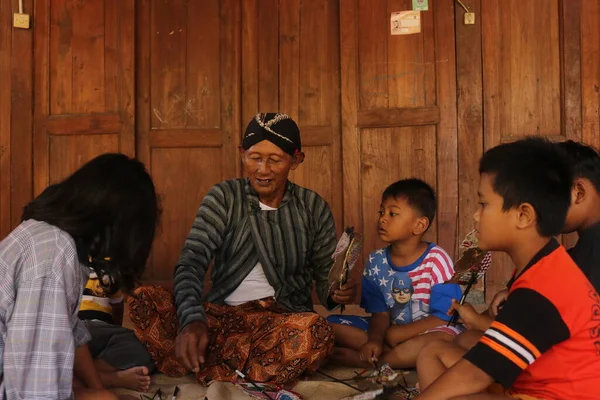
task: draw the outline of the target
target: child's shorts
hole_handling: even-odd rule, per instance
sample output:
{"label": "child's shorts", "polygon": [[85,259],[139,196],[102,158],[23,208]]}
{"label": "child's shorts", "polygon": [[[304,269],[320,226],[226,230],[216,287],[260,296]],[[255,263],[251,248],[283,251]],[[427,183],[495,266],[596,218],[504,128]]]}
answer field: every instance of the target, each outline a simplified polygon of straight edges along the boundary
{"label": "child's shorts", "polygon": [[[357,328],[367,332],[369,328],[370,317],[366,317],[351,315],[331,315],[325,319],[330,323],[345,325]],[[451,326],[441,325],[430,329],[422,333],[423,334],[437,332],[442,332],[450,335],[454,337],[458,335],[466,330],[463,325],[460,324]]]}
{"label": "child's shorts", "polygon": [[98,320],[84,320],[85,324],[91,336],[91,340],[88,344],[91,354],[94,359],[98,358],[117,369],[123,370],[138,366],[146,366],[152,374],[156,369],[153,360],[145,346],[138,339],[135,335],[134,331],[118,325],[114,325]]}

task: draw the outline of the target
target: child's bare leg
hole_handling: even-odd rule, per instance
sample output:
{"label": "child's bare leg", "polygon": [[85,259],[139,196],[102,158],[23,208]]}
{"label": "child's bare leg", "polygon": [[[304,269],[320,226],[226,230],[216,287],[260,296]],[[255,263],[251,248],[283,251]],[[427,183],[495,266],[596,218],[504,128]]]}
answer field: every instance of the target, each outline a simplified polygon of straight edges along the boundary
{"label": "child's bare leg", "polygon": [[476,394],[458,397],[453,398],[452,400],[506,400],[510,399],[514,400],[514,398],[496,394],[486,393],[478,393],[480,394]]}
{"label": "child's bare leg", "polygon": [[139,366],[123,370],[119,370],[100,359],[96,359],[94,362],[99,373],[102,382],[105,387],[112,388],[124,388],[144,392],[148,390],[151,383],[148,368],[144,366]]}
{"label": "child's bare leg", "polygon": [[333,363],[339,365],[355,367],[368,367],[370,364],[360,360],[359,353],[360,348],[368,341],[368,337],[367,332],[355,327],[339,324],[331,324],[334,331],[335,339],[335,346],[328,360]]}
{"label": "child's bare leg", "polygon": [[463,348],[469,350],[476,344],[478,343],[484,332],[477,330],[467,330],[458,335],[453,341],[454,343]]}
{"label": "child's bare leg", "polygon": [[334,347],[331,354],[328,359],[332,363],[340,366],[349,367],[367,368],[373,366],[372,363],[360,360],[359,351],[352,349],[340,347]]}
{"label": "child's bare leg", "polygon": [[438,340],[449,342],[452,340],[452,336],[443,332],[431,332],[414,337],[397,345],[393,348],[385,353],[379,358],[382,363],[388,363],[393,368],[414,368],[417,364],[417,357],[421,349],[430,342]]}
{"label": "child's bare leg", "polygon": [[419,385],[420,390],[423,391],[448,369],[460,360],[467,350],[447,340],[439,340],[431,342],[424,346],[418,356],[416,365]]}
{"label": "child's bare leg", "polygon": [[331,324],[332,329],[333,327],[335,338],[335,346],[338,347],[350,348],[351,349],[358,350],[368,341],[368,337],[367,333],[361,329],[351,326],[340,324]]}

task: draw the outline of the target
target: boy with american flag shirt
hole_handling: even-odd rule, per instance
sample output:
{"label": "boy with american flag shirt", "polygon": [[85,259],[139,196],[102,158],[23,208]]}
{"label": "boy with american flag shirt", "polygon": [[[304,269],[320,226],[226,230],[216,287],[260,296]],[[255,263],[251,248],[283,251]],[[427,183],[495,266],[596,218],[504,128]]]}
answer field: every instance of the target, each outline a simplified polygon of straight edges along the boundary
{"label": "boy with american flag shirt", "polygon": [[444,284],[454,273],[453,264],[447,253],[437,245],[421,240],[434,218],[436,201],[433,189],[423,181],[416,179],[405,179],[392,184],[384,191],[378,224],[378,234],[382,241],[390,243],[388,247],[374,251],[369,255],[363,275],[361,305],[372,316],[368,318],[354,316],[332,315],[328,319],[334,328],[336,336],[336,346],[331,357],[332,361],[345,365],[366,366],[378,361],[387,363],[393,368],[409,368],[415,366],[418,352],[425,344],[436,339],[450,340],[462,331],[462,327],[446,327],[445,321],[450,318],[446,313],[453,299],[462,297],[460,287],[454,284]]}

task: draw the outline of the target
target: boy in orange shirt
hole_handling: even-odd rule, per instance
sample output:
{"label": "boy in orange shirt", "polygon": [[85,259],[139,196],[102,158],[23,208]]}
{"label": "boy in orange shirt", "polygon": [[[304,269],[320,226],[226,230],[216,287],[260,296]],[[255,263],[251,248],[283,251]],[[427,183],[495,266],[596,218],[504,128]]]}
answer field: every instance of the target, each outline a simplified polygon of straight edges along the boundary
{"label": "boy in orange shirt", "polygon": [[[418,398],[437,400],[455,398],[497,399],[508,398],[535,399],[596,399],[600,381],[600,297],[585,275],[553,237],[561,232],[571,201],[572,178],[569,163],[556,146],[544,140],[531,138],[498,146],[485,153],[481,160],[479,190],[480,206],[474,217],[479,233],[479,246],[484,250],[504,251],[509,254],[516,266],[515,276],[509,285],[509,294],[506,302],[480,340],[462,359],[447,370],[442,359],[432,360],[426,365],[418,362],[418,369],[440,376],[433,383],[420,381],[423,392]],[[487,390],[494,381],[504,387],[498,393],[491,393]]]}

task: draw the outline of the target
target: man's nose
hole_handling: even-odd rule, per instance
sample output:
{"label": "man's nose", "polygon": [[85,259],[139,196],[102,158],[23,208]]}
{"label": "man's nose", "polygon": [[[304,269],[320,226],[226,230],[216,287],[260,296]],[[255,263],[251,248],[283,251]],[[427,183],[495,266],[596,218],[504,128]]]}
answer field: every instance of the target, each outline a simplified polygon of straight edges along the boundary
{"label": "man's nose", "polygon": [[261,160],[259,164],[258,172],[264,173],[269,172],[270,168],[268,165],[268,162],[265,160]]}

